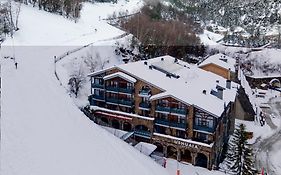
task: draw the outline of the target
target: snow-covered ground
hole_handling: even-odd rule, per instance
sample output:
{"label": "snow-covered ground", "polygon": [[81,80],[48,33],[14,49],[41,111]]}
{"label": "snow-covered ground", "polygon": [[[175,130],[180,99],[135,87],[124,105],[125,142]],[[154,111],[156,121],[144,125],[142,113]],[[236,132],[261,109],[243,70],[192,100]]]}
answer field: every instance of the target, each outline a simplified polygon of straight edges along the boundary
{"label": "snow-covered ground", "polygon": [[[101,33],[91,35],[84,37],[83,35],[88,32],[92,26],[88,26],[88,29],[83,28],[87,25],[77,24],[57,16],[29,7],[23,6],[20,21],[20,26],[21,30],[15,34],[14,40],[8,39],[1,48],[1,57],[15,55],[18,63],[18,69],[15,69],[14,60],[10,59],[2,59],[1,63],[2,67],[2,92],[1,106],[2,110],[1,121],[2,138],[1,143],[1,174],[5,175],[16,174],[28,175],[61,174],[148,174],[168,174],[167,171],[149,158],[141,154],[135,149],[104,130],[85,117],[74,104],[72,100],[56,79],[54,75],[53,55],[58,55],[72,49],[72,47],[54,47],[58,45],[78,45],[85,44],[109,37],[115,37],[123,32],[111,27],[104,22],[98,23]],[[89,4],[83,7],[94,10],[99,4],[93,5]],[[82,17],[81,23],[87,18]],[[93,12],[86,15],[92,15],[97,12]],[[10,47],[14,41],[15,47]]]}
{"label": "snow-covered ground", "polygon": [[[159,174],[163,175],[176,173],[176,167],[175,163],[168,163],[168,168],[164,169],[150,158],[142,154],[136,149],[119,139],[100,127],[96,125],[81,113],[68,94],[67,90],[60,85],[55,76],[53,58],[75,48],[92,43],[102,43],[98,46],[104,46],[102,41],[117,37],[125,32],[111,26],[98,18],[107,17],[108,12],[122,9],[132,11],[140,6],[141,2],[133,0],[129,2],[122,1],[118,4],[93,4],[85,3],[80,21],[76,23],[55,15],[29,7],[23,5],[20,20],[20,30],[15,34],[14,39],[7,39],[1,48],[2,84],[2,94],[1,105],[2,109],[1,128],[2,132],[1,149],[1,174],[5,175],[16,174],[28,175],[61,174],[131,174]],[[186,166],[182,165],[183,172],[193,172],[202,175],[214,173],[204,169],[190,165]],[[15,57],[19,68],[15,69],[14,60],[2,58],[6,56]],[[109,61],[113,64],[118,64],[118,59]],[[93,28],[98,30],[93,32]],[[59,70],[63,71],[62,66]],[[62,73],[62,82],[64,77]]]}

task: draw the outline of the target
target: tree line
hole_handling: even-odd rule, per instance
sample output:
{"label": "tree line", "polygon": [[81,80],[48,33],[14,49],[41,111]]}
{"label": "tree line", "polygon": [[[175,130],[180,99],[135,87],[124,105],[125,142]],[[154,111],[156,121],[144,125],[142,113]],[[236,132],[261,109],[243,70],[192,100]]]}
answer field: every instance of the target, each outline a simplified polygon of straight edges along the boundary
{"label": "tree line", "polygon": [[132,34],[140,41],[141,45],[141,50],[148,54],[151,57],[160,56],[166,54],[168,54],[178,58],[183,58],[190,54],[195,54],[198,56],[204,55],[204,46],[201,45],[200,38],[196,35],[202,32],[200,25],[195,22],[189,17],[184,13],[170,6],[163,5],[163,4],[159,2],[155,4],[147,4],[142,7],[139,13],[136,14],[127,18],[123,18],[119,20],[119,24],[123,29]]}
{"label": "tree line", "polygon": [[43,10],[54,13],[59,14],[68,18],[74,19],[76,21],[78,20],[80,16],[80,12],[82,8],[82,0],[16,0],[14,1],[18,1],[27,5],[30,4],[35,7],[37,6],[40,10]]}

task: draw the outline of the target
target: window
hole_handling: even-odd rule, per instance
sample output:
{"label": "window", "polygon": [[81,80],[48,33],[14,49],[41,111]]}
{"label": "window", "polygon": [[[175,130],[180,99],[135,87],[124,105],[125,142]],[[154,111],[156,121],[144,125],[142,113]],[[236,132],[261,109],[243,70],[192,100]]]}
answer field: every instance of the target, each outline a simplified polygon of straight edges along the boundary
{"label": "window", "polygon": [[178,123],[186,123],[186,118],[184,117],[178,117]]}
{"label": "window", "polygon": [[132,87],[133,89],[133,84],[131,83],[127,83],[127,88],[131,89]]}
{"label": "window", "polygon": [[146,110],[141,110],[141,115],[144,116],[149,117],[149,114],[150,112]]}
{"label": "window", "polygon": [[156,113],[157,117],[157,118],[165,120],[168,120],[168,114],[160,113]]}
{"label": "window", "polygon": [[210,115],[204,112],[197,110],[195,113],[195,125],[204,127],[213,128],[214,126],[214,117],[213,117]]}
{"label": "window", "polygon": [[179,101],[178,108],[181,109],[185,109],[186,108],[185,104],[184,104],[180,102]]}
{"label": "window", "polygon": [[197,134],[197,138],[202,141],[206,141],[207,143],[208,139],[208,135],[203,133],[198,132]]}
{"label": "window", "polygon": [[158,100],[158,105],[166,107],[170,106],[169,105],[169,101],[167,100]]}
{"label": "window", "polygon": [[149,103],[149,97],[142,97],[142,102],[145,103]]}
{"label": "window", "polygon": [[104,95],[104,91],[99,89],[95,89],[94,92],[95,95],[99,96],[103,96]]}
{"label": "window", "polygon": [[183,138],[185,139],[186,138],[186,134],[185,131],[176,130],[176,137]]}

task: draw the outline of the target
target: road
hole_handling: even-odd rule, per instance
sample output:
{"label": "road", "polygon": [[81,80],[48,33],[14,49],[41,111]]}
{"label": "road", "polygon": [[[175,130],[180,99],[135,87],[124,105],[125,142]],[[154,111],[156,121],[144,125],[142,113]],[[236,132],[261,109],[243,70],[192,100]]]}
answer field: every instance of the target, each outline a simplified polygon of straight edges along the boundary
{"label": "road", "polygon": [[279,126],[275,126],[270,117],[272,113],[275,116],[281,116],[281,104],[280,100],[279,102],[270,101],[269,105],[271,106],[271,109],[265,110],[266,116],[266,120],[269,125],[272,129],[276,129],[276,132],[271,136],[255,143],[254,147],[256,151],[255,157],[256,161],[256,166],[259,170],[260,169],[264,166],[267,170],[268,175],[281,175],[281,167],[277,165],[276,166],[276,162],[272,162],[270,155],[271,155],[277,152],[273,149],[276,144],[280,143],[281,139],[281,129]]}

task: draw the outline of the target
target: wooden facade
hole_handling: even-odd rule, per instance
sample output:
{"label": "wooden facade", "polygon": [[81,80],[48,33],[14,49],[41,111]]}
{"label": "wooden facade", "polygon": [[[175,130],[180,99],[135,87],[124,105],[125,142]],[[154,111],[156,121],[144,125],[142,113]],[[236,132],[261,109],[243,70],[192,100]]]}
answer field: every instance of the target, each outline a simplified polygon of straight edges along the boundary
{"label": "wooden facade", "polygon": [[236,80],[236,73],[222,67],[221,67],[218,65],[211,63],[209,64],[205,64],[207,65],[200,66],[201,69],[211,72],[220,76],[224,78],[229,80],[234,81]]}

